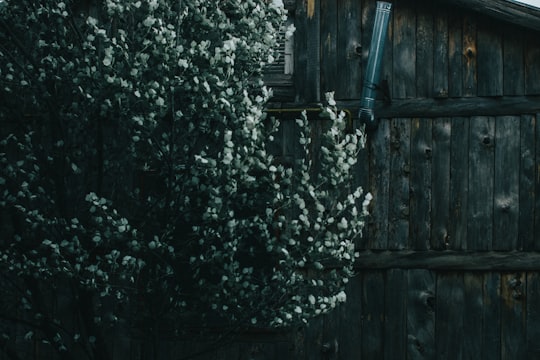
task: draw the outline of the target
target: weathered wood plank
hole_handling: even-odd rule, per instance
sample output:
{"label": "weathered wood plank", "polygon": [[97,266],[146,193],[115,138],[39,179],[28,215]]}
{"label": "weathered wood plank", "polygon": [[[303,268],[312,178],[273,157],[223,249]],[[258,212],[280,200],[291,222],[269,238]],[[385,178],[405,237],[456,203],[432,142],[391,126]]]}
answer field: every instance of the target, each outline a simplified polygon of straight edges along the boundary
{"label": "weathered wood plank", "polygon": [[298,100],[304,103],[320,101],[320,28],[320,0],[297,0],[296,12],[295,33],[295,86]]}
{"label": "weathered wood plank", "polygon": [[449,35],[448,10],[445,6],[438,7],[435,11],[434,20],[434,34],[433,71],[433,88],[432,95],[437,98],[444,98],[448,97],[449,93],[448,87],[449,83]]}
{"label": "weathered wood plank", "polygon": [[431,170],[432,148],[432,121],[428,118],[413,118],[411,126],[411,151],[410,174],[410,237],[409,248],[420,250],[425,250],[429,248],[431,232]]}
{"label": "weathered wood plank", "polygon": [[472,117],[470,121],[469,173],[468,180],[468,206],[467,210],[468,218],[467,235],[467,249],[474,250],[487,250],[492,248],[493,228],[493,190],[494,160],[495,118],[491,117]]}
{"label": "weathered wood plank", "polygon": [[478,80],[478,96],[503,96],[503,61],[502,36],[500,28],[494,25],[493,20],[482,17],[478,23],[477,42]]}
{"label": "weathered wood plank", "polygon": [[468,97],[476,96],[477,92],[477,27],[476,18],[469,14],[465,14],[463,17],[463,30],[462,37],[463,43],[462,47],[463,55],[463,96]]}
{"label": "weathered wood plank", "polygon": [[527,274],[527,298],[526,296],[527,308],[526,330],[527,338],[527,352],[526,357],[531,359],[540,358],[540,279],[540,274],[537,272],[532,272]]}
{"label": "weathered wood plank", "polygon": [[448,230],[450,215],[450,170],[451,148],[451,136],[452,128],[450,118],[437,118],[433,120],[432,162],[431,209],[431,233],[430,248],[439,250],[446,249],[449,244],[449,228]]}
{"label": "weathered wood plank", "polygon": [[466,273],[463,275],[464,283],[463,321],[463,359],[482,359],[482,342],[478,340],[478,335],[483,332],[483,295],[483,275],[478,273]]}
{"label": "weathered wood plank", "polygon": [[418,269],[408,271],[408,281],[407,304],[408,308],[407,325],[407,337],[408,341],[407,352],[407,359],[415,360],[418,359],[433,359],[435,356],[435,337],[434,333],[435,329],[435,291],[436,281],[434,273],[428,270]]}
{"label": "weathered wood plank", "polygon": [[540,30],[540,11],[535,7],[516,2],[504,0],[438,0],[438,1],[459,6],[465,8],[473,10],[486,15],[492,16],[498,19],[520,25],[531,29]]}
{"label": "weathered wood plank", "polygon": [[[522,97],[480,97],[460,98],[438,99],[424,99],[392,100],[392,105],[385,105],[382,101],[376,103],[375,112],[376,117],[382,118],[403,117],[432,117],[475,116],[493,116],[504,115],[533,114],[540,111],[540,96],[524,96]],[[359,101],[338,101],[338,105],[343,108],[347,108],[356,114],[359,106]],[[297,103],[289,105],[298,107]]]}
{"label": "weathered wood plank", "polygon": [[538,34],[532,33],[528,33],[526,38],[525,53],[525,74],[526,84],[525,82],[526,89],[525,93],[528,95],[536,95],[540,94],[540,45],[538,41]]}
{"label": "weathered wood plank", "polygon": [[[340,309],[338,308],[328,314],[324,316],[324,322],[322,328],[322,343],[320,351],[323,356],[325,360],[337,360],[340,356],[339,352],[342,341],[340,337],[340,333],[341,323],[342,318],[340,315]],[[344,303],[339,307],[346,307]]]}
{"label": "weathered wood plank", "polygon": [[459,360],[463,359],[463,340],[463,322],[464,290],[463,275],[457,271],[450,273],[439,273],[437,277],[436,300],[435,340],[437,352],[437,359],[443,360],[452,359]]}
{"label": "weathered wood plank", "polygon": [[525,95],[525,81],[524,54],[524,34],[523,29],[508,25],[504,25],[503,38],[503,65],[504,95],[515,96]]}
{"label": "weathered wood plank", "polygon": [[383,341],[384,329],[384,302],[380,300],[384,298],[384,280],[383,273],[370,271],[363,273],[362,306],[362,358],[369,359],[382,359],[384,355]]}
{"label": "weathered wood plank", "polygon": [[336,99],[349,99],[360,98],[362,87],[362,55],[363,47],[369,45],[362,42],[362,29],[361,25],[362,15],[362,8],[360,2],[353,0],[342,0],[337,2],[338,12],[337,61],[337,74],[335,88],[335,95]]}
{"label": "weathered wood plank", "polygon": [[486,359],[500,359],[501,349],[501,287],[500,273],[490,272],[484,274],[483,299],[482,317],[484,326],[479,340],[482,344],[483,358]]}
{"label": "weathered wood plank", "polygon": [[465,118],[452,118],[451,123],[451,129],[450,172],[451,176],[450,181],[450,212],[448,230],[447,248],[452,249],[465,249],[467,245],[468,198],[468,176],[469,169],[468,165],[469,147],[469,120]]}
{"label": "weathered wood plank", "polygon": [[390,180],[390,201],[388,205],[389,209],[389,222],[388,249],[402,249],[407,248],[408,244],[409,230],[409,200],[410,194],[409,190],[410,156],[410,119],[402,118],[394,118],[391,122]]}
{"label": "weathered wood plank", "polygon": [[[368,230],[369,248],[386,248],[388,244],[388,237],[390,193],[390,150],[391,148],[390,119],[382,119],[376,132],[371,133],[368,137],[369,157],[369,191],[371,191],[373,196],[372,204],[370,206],[371,211]],[[363,163],[360,167],[366,167]],[[366,246],[361,247],[366,249]]]}
{"label": "weathered wood plank", "polygon": [[324,321],[323,317],[318,317],[311,320],[305,328],[302,340],[303,352],[302,356],[297,358],[304,359],[320,359],[321,357],[323,342],[322,334],[323,335],[322,329]]}
{"label": "weathered wood plank", "polygon": [[463,93],[463,45],[462,40],[463,28],[462,17],[460,13],[456,12],[450,12],[448,21],[449,33],[449,47],[448,51],[449,61],[449,97],[461,97]]}
{"label": "weathered wood plank", "polygon": [[[540,234],[540,196],[536,195],[540,193],[540,165],[538,164],[540,161],[540,143],[536,143],[535,146],[535,178],[534,189],[535,193],[534,204],[534,233],[535,235],[534,250],[540,250],[540,236],[537,235]],[[540,113],[535,114],[535,139],[540,139]]]}
{"label": "weathered wood plank", "polygon": [[[407,310],[407,297],[404,295],[407,294],[407,276],[406,271],[398,269],[391,269],[386,272],[385,293],[385,315],[384,338],[384,360],[402,360],[407,348],[406,328]],[[343,357],[343,359],[352,359],[355,357]]]}
{"label": "weathered wood plank", "polygon": [[511,250],[523,248],[518,242],[519,208],[519,200],[520,148],[518,139],[520,139],[520,116],[507,116],[505,117],[497,117],[495,125],[495,154],[493,214],[493,249],[498,250]]}
{"label": "weathered wood plank", "polygon": [[434,30],[433,7],[432,2],[427,2],[418,5],[417,9],[416,32],[416,98],[429,98],[433,96],[434,70]]}
{"label": "weathered wood plank", "polygon": [[501,312],[501,359],[522,359],[526,358],[526,304],[525,300],[526,296],[526,279],[522,273],[511,273],[501,275],[501,297],[502,301]]}
{"label": "weathered wood plank", "polygon": [[520,123],[520,158],[519,189],[519,221],[518,234],[519,238],[518,243],[521,244],[524,250],[535,250],[535,233],[534,229],[535,205],[536,198],[535,189],[535,136],[536,120],[533,115],[522,115]]}
{"label": "weathered wood plank", "polygon": [[321,62],[320,66],[321,72],[321,90],[325,93],[331,91],[335,91],[337,83],[336,82],[338,74],[342,69],[338,71],[337,60],[338,15],[337,17],[338,9],[337,2],[334,0],[320,2],[320,29],[321,33],[320,56]]}
{"label": "weathered wood plank", "polygon": [[540,270],[540,254],[536,252],[532,252],[510,251],[506,252],[484,251],[454,251],[450,250],[442,251],[421,251],[402,250],[398,251],[360,251],[354,267],[359,270],[368,269],[420,269],[443,270],[484,271],[511,271]]}
{"label": "weathered wood plank", "polygon": [[338,331],[339,341],[339,356],[343,359],[352,359],[357,358],[361,354],[362,336],[362,276],[358,275],[350,279],[346,289],[347,298],[347,302],[339,308],[340,326]]}
{"label": "weathered wood plank", "polygon": [[392,98],[400,99],[407,98],[416,98],[416,25],[415,0],[400,0],[394,2],[393,15],[393,65]]}

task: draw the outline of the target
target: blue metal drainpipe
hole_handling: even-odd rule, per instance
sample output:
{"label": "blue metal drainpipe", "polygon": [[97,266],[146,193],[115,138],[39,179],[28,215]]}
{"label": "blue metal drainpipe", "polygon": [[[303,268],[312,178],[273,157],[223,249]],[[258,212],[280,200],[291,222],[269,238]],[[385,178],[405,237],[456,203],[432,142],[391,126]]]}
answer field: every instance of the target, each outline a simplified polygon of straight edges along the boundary
{"label": "blue metal drainpipe", "polygon": [[373,110],[375,105],[376,93],[380,78],[381,64],[387,32],[392,4],[387,2],[378,1],[377,4],[372,36],[363,86],[359,112],[358,116],[361,122],[365,124],[368,129],[373,129],[377,127],[377,122]]}

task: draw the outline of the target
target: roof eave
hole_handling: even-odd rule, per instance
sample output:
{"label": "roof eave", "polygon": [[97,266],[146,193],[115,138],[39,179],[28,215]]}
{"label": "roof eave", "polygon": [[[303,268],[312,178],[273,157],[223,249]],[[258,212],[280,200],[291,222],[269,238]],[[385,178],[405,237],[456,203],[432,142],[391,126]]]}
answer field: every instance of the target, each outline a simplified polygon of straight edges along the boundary
{"label": "roof eave", "polygon": [[540,9],[529,5],[519,3],[514,1],[502,0],[439,0],[439,1],[473,10],[501,20],[516,24],[532,30],[540,31]]}

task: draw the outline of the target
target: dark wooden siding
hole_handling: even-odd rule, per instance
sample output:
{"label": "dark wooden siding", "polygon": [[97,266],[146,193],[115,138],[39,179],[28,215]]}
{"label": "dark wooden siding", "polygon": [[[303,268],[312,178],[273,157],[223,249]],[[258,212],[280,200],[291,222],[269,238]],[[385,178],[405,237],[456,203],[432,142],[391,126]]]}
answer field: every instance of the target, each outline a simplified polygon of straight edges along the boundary
{"label": "dark wooden siding", "polygon": [[[332,314],[314,322],[293,345],[295,359],[491,359],[540,358],[540,307],[539,303],[540,241],[540,139],[540,45],[538,32],[442,1],[394,0],[383,63],[382,78],[386,83],[391,105],[380,94],[376,112],[381,118],[377,129],[369,134],[367,147],[360,159],[356,180],[374,195],[367,235],[356,244],[360,250],[356,276],[350,281],[347,304]],[[368,54],[376,1],[298,0],[296,10],[297,22],[295,75],[296,96],[276,105],[282,107],[320,102],[325,91],[334,91],[340,105],[355,114],[359,102],[363,73]]]}

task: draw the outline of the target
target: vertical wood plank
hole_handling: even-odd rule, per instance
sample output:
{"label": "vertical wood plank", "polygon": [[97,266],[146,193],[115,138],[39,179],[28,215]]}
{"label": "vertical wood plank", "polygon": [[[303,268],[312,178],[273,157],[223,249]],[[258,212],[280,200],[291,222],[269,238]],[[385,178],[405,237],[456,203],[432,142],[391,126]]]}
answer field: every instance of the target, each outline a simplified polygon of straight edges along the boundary
{"label": "vertical wood plank", "polygon": [[535,241],[534,223],[536,195],[535,190],[535,117],[531,115],[522,115],[520,122],[520,155],[519,192],[519,212],[518,243],[521,244],[524,250],[533,250]]}
{"label": "vertical wood plank", "polygon": [[410,119],[404,118],[394,118],[391,123],[391,140],[390,163],[390,188],[389,217],[388,249],[404,249],[408,247],[409,224],[409,199],[410,195],[409,188],[410,158]]}
{"label": "vertical wood plank", "polygon": [[442,360],[452,359],[459,360],[463,359],[463,338],[464,334],[463,327],[463,315],[462,311],[464,304],[464,289],[463,274],[456,272],[450,273],[439,273],[437,277],[436,300],[436,329],[435,333],[436,339],[437,359]]}
{"label": "vertical wood plank", "polygon": [[[533,247],[534,247],[534,250],[540,250],[540,196],[535,196],[534,200],[534,229],[535,239]],[[534,188],[535,194],[540,194],[540,144],[535,144],[535,179]],[[540,139],[540,121],[538,121],[540,118],[540,113],[535,115],[535,139]]]}
{"label": "vertical wood plank", "polygon": [[501,315],[501,359],[521,359],[525,358],[526,350],[526,304],[525,300],[526,296],[526,277],[520,273],[511,273],[507,274],[503,274],[501,278],[501,296],[502,300]]}
{"label": "vertical wood plank", "polygon": [[362,63],[362,50],[369,45],[362,42],[362,30],[361,26],[362,14],[361,2],[353,0],[337,0],[338,14],[337,61],[337,73],[335,89],[336,93],[335,95],[336,99],[355,99],[361,97],[362,81]]}
{"label": "vertical wood plank", "polygon": [[517,96],[524,95],[525,91],[525,83],[524,52],[524,30],[513,25],[503,25],[504,29],[503,34],[503,61],[504,95],[509,96]]}
{"label": "vertical wood plank", "polygon": [[435,327],[435,287],[436,283],[435,274],[429,270],[417,269],[408,271],[408,291],[407,304],[408,308],[407,321],[407,336],[408,340],[407,355],[407,359],[415,360],[418,359],[433,359],[435,356],[435,339],[434,335]]}
{"label": "vertical wood plank", "polygon": [[382,272],[365,272],[363,276],[362,303],[362,357],[366,359],[382,359],[384,355],[383,345],[384,325],[384,301],[380,301],[384,298],[384,289],[385,291],[384,278]]}
{"label": "vertical wood plank", "polygon": [[468,200],[468,189],[469,167],[468,163],[469,151],[469,129],[470,119],[461,117],[451,119],[451,127],[450,178],[450,202],[451,208],[449,220],[449,237],[447,241],[447,247],[454,250],[465,249],[467,245]]}
{"label": "vertical wood plank", "polygon": [[527,275],[527,323],[526,327],[527,341],[527,351],[526,358],[533,359],[540,358],[540,279],[539,272],[532,272]]}
{"label": "vertical wood plank", "polygon": [[410,195],[410,248],[417,250],[426,250],[429,248],[431,227],[431,170],[432,148],[432,120],[427,118],[412,118],[411,134]]}
{"label": "vertical wood plank", "polygon": [[478,96],[503,96],[503,61],[502,36],[499,27],[495,26],[492,19],[481,18],[478,24],[477,45],[478,57],[477,55],[478,67]]}
{"label": "vertical wood plank", "polygon": [[416,98],[430,98],[433,94],[434,72],[434,30],[433,7],[433,2],[427,2],[418,6],[417,10],[416,31]]}
{"label": "vertical wood plank", "polygon": [[339,308],[339,314],[340,318],[339,337],[339,356],[343,359],[357,359],[362,352],[361,344],[362,345],[362,287],[362,278],[359,274],[351,278],[346,290],[347,298],[347,302]]}
{"label": "vertical wood plank", "polygon": [[514,250],[522,248],[521,244],[518,244],[519,198],[520,148],[518,140],[520,137],[520,116],[502,116],[496,118],[495,149],[494,188],[493,250]]}
{"label": "vertical wood plank", "polygon": [[[387,271],[386,277],[385,300],[385,315],[384,338],[384,360],[402,360],[407,350],[406,326],[407,312],[407,297],[404,295],[407,294],[407,271],[399,269],[391,269]],[[342,359],[352,359],[355,357],[345,357]]]}
{"label": "vertical wood plank", "polygon": [[483,322],[484,325],[480,341],[481,341],[482,345],[483,358],[488,359],[500,359],[501,349],[501,290],[500,286],[501,282],[501,277],[499,273],[492,272],[484,274],[483,303],[484,304],[482,312]]}
{"label": "vertical wood plank", "polygon": [[448,21],[449,33],[448,47],[449,65],[449,73],[448,88],[450,97],[461,97],[463,93],[463,51],[462,34],[463,32],[462,17],[458,12],[450,12]]}
{"label": "vertical wood plank", "polygon": [[492,117],[473,117],[470,121],[470,139],[468,189],[468,230],[467,249],[472,250],[487,250],[492,249],[493,229],[493,200],[494,151],[495,119]]}
{"label": "vertical wood plank", "polygon": [[449,36],[448,9],[444,6],[438,6],[434,16],[434,32],[433,73],[433,89],[432,93],[434,97],[441,98],[447,98],[449,94]]}
{"label": "vertical wood plank", "polygon": [[[320,47],[321,51],[320,55],[321,63],[321,88],[324,93],[331,91],[335,91],[336,87],[336,81],[338,73],[337,62],[337,35],[338,28],[337,23],[338,19],[337,15],[338,7],[336,0],[327,0],[320,3],[321,10],[320,15],[321,19],[320,20],[321,42]],[[339,72],[343,71],[341,68]]]}
{"label": "vertical wood plank", "polygon": [[451,122],[449,118],[437,118],[433,120],[433,141],[432,146],[433,150],[432,161],[432,182],[431,227],[432,226],[430,248],[438,250],[446,249],[449,244],[449,228],[448,230],[450,215],[450,170],[451,148]]}
{"label": "vertical wood plank", "polygon": [[295,36],[295,74],[296,102],[305,103],[320,101],[320,14],[320,0],[297,0],[295,25],[296,29]]}
{"label": "vertical wood plank", "polygon": [[[369,248],[382,249],[386,248],[388,244],[388,227],[390,196],[390,142],[391,138],[390,129],[390,119],[381,119],[377,131],[373,132],[368,138],[369,154],[369,176],[370,190],[373,196],[372,204],[370,205],[371,213],[369,223]],[[365,167],[365,163],[361,166]]]}
{"label": "vertical wood plank", "polygon": [[526,92],[525,90],[526,95],[536,95],[540,94],[540,66],[537,64],[540,64],[540,45],[538,40],[538,36],[537,32],[530,31],[527,34],[525,49],[525,66]]}
{"label": "vertical wood plank", "polygon": [[416,97],[416,25],[415,0],[400,0],[394,2],[393,19],[393,86],[392,96],[397,99],[412,98]]}
{"label": "vertical wood plank", "polygon": [[477,92],[477,29],[476,18],[471,14],[466,14],[463,18],[463,49],[462,47],[463,55],[463,96],[469,97],[476,96]]}
{"label": "vertical wood plank", "polygon": [[482,342],[478,340],[478,335],[483,333],[483,319],[482,317],[484,304],[483,303],[483,275],[479,273],[466,273],[463,275],[464,281],[464,293],[463,316],[463,359],[482,359]]}
{"label": "vertical wood plank", "polygon": [[323,354],[325,360],[336,360],[339,358],[340,346],[343,342],[340,336],[341,321],[342,317],[340,315],[341,308],[346,308],[346,304],[340,304],[339,308],[335,309],[323,317],[324,320],[322,332],[322,339],[321,354]]}
{"label": "vertical wood plank", "polygon": [[305,328],[303,336],[303,347],[304,355],[301,359],[320,359],[323,342],[322,333],[324,318],[322,316],[311,319]]}

